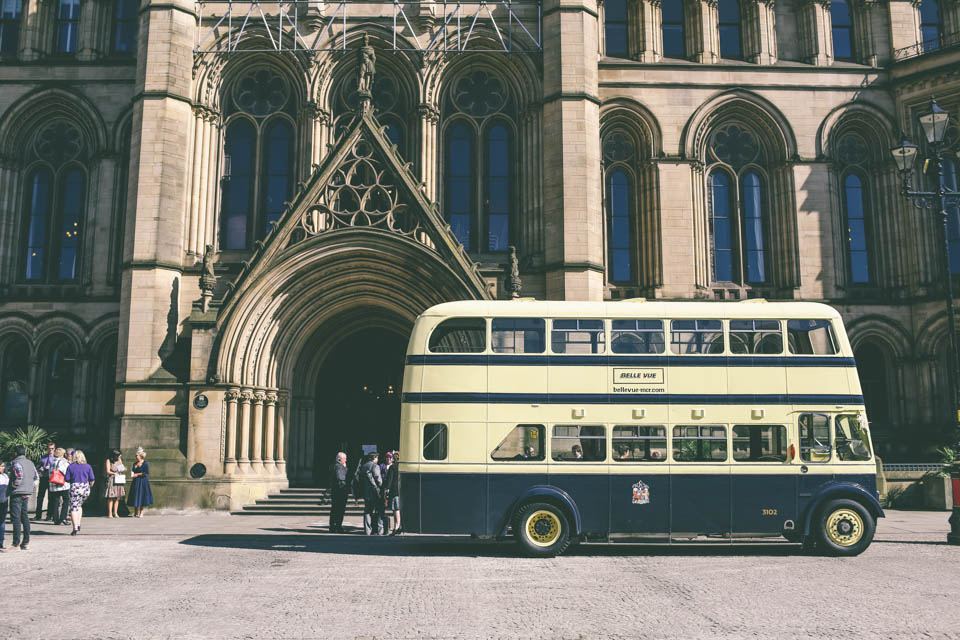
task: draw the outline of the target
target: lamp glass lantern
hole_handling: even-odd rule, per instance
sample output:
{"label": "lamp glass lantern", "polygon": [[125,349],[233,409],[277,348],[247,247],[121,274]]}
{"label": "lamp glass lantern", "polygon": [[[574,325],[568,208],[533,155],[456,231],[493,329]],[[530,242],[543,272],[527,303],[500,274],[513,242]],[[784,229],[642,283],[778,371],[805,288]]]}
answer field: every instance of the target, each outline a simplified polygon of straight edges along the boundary
{"label": "lamp glass lantern", "polygon": [[891,153],[896,163],[897,167],[900,172],[908,172],[912,167],[918,151],[916,146],[908,140],[904,140],[900,146],[891,149]]}
{"label": "lamp glass lantern", "polygon": [[946,133],[949,120],[949,114],[940,107],[933,99],[930,105],[929,111],[918,118],[922,126],[928,142],[938,144],[942,142]]}

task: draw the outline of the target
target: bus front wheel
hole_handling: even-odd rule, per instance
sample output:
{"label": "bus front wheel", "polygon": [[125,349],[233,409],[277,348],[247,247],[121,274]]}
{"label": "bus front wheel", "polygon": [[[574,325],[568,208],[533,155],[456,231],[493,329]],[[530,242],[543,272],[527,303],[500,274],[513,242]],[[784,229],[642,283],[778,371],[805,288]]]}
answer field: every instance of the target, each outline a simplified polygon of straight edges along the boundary
{"label": "bus front wheel", "polygon": [[541,557],[552,557],[563,553],[571,542],[569,528],[568,519],[561,509],[549,503],[529,503],[519,509],[513,523],[513,531],[519,543],[529,555]]}
{"label": "bus front wheel", "polygon": [[875,531],[875,520],[863,505],[858,502],[847,499],[838,499],[825,504],[818,512],[816,527],[818,548],[829,555],[840,556],[855,556],[864,551],[871,542]]}

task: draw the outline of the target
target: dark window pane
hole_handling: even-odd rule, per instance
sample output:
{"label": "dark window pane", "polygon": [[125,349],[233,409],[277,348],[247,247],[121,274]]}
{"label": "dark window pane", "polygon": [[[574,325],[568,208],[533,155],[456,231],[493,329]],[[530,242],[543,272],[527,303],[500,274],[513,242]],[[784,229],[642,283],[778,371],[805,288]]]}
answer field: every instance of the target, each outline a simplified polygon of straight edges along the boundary
{"label": "dark window pane", "polygon": [[247,235],[249,220],[252,214],[254,147],[256,134],[253,125],[246,119],[235,120],[228,128],[225,137],[225,173],[223,184],[223,200],[221,216],[221,234],[220,243],[222,249],[241,249],[247,247]]}
{"label": "dark window pane", "polygon": [[135,52],[138,18],[139,0],[116,0],[115,30],[114,37],[114,51],[118,53],[131,53]]}
{"label": "dark window pane", "polygon": [[435,353],[477,353],[485,351],[486,321],[482,318],[452,318],[443,321],[431,334],[429,340],[429,351]]}
{"label": "dark window pane", "polygon": [[59,259],[58,278],[62,280],[71,280],[76,278],[76,272],[82,216],[85,194],[85,178],[83,173],[80,169],[74,168],[67,171],[63,179],[62,201],[60,207],[62,212],[58,237],[59,249]]}
{"label": "dark window pane", "polygon": [[605,34],[605,52],[607,56],[616,57],[626,57],[628,52],[627,39],[627,27],[626,0],[607,0],[604,6]]}
{"label": "dark window pane", "polygon": [[750,172],[743,177],[743,234],[746,252],[744,258],[747,269],[747,281],[751,283],[760,283],[765,282],[765,260],[763,232],[763,196],[761,179],[757,174]]}
{"label": "dark window pane", "polygon": [[733,460],[740,462],[785,462],[787,458],[787,440],[786,427],[779,425],[738,425],[733,427]]}
{"label": "dark window pane", "polygon": [[631,207],[632,178],[624,171],[620,169],[616,169],[609,173],[608,182],[607,206],[608,210],[608,234],[610,269],[609,277],[611,282],[626,283],[634,281],[631,265],[630,254],[632,243],[630,228],[632,216]]}
{"label": "dark window pane", "polygon": [[506,126],[498,124],[490,128],[487,137],[487,163],[488,249],[492,251],[506,251],[509,244],[510,184],[510,133]]}
{"label": "dark window pane", "polygon": [[721,321],[713,320],[673,320],[671,324],[671,347],[674,354],[695,354],[699,353],[714,354],[722,354],[724,350],[724,340]]}
{"label": "dark window pane", "polygon": [[942,21],[939,4],[936,0],[923,0],[920,6],[921,24],[921,35],[923,42],[923,47],[924,51],[931,51],[939,49],[940,45],[940,38],[942,31]]}
{"label": "dark window pane", "polygon": [[25,425],[28,415],[28,389],[30,356],[29,349],[26,343],[18,340],[10,343],[0,355],[2,367],[0,371],[0,391],[2,395],[0,407],[0,423],[8,425]]}
{"label": "dark window pane", "polygon": [[789,352],[793,354],[816,355],[832,355],[838,352],[837,342],[833,334],[830,320],[819,319],[817,320],[788,320],[788,336]]}
{"label": "dark window pane", "polygon": [[855,351],[855,358],[868,418],[872,423],[886,424],[889,420],[889,400],[887,388],[887,368],[886,359],[882,350],[874,344],[866,342]]}
{"label": "dark window pane", "polygon": [[22,0],[0,0],[0,54],[15,54],[18,48]]}
{"label": "dark window pane", "polygon": [[29,226],[26,250],[25,278],[29,280],[43,279],[44,265],[47,241],[47,231],[50,214],[51,198],[50,192],[52,176],[49,170],[44,167],[36,171],[28,182],[30,207],[29,212]]}
{"label": "dark window pane", "polygon": [[471,131],[465,123],[457,122],[448,129],[446,190],[447,208],[447,216],[455,235],[468,251],[471,247],[471,233],[473,221],[472,186],[473,135]]}
{"label": "dark window pane", "polygon": [[685,39],[683,5],[681,0],[669,0],[661,3],[661,17],[663,45],[663,53],[664,57],[683,58],[685,54]]}
{"label": "dark window pane", "polygon": [[538,318],[496,318],[492,320],[491,335],[492,350],[496,353],[543,353],[545,349],[545,320]]}
{"label": "dark window pane", "polygon": [[404,151],[403,146],[403,129],[399,122],[392,119],[384,121],[386,128],[385,133],[390,141],[397,146],[399,154],[403,155]]}
{"label": "dark window pane", "polygon": [[72,53],[76,52],[79,26],[80,4],[80,0],[59,0],[57,19],[57,51],[60,53]]}
{"label": "dark window pane", "polygon": [[831,0],[830,8],[832,27],[832,34],[834,53],[834,58],[842,60],[847,60],[852,59],[853,55],[852,42],[852,23],[850,9],[846,0]]}
{"label": "dark window pane", "polygon": [[44,384],[44,418],[55,424],[64,424],[71,421],[74,383],[74,377],[76,359],[71,349],[66,345],[61,345],[51,351],[48,356],[44,365],[43,373],[45,377]]}
{"label": "dark window pane", "polygon": [[665,352],[663,324],[661,320],[612,320],[611,349],[613,353],[637,354],[642,353],[657,354]]}
{"label": "dark window pane", "polygon": [[869,281],[868,262],[864,198],[861,179],[855,174],[848,174],[844,181],[844,199],[848,230],[848,245],[851,270],[851,278],[854,283],[865,283]]}
{"label": "dark window pane", "polygon": [[539,461],[545,459],[544,434],[544,425],[525,424],[516,426],[504,437],[491,454],[491,459],[499,461]]}
{"label": "dark window pane", "polygon": [[269,125],[265,131],[262,176],[263,205],[264,213],[264,235],[270,231],[270,222],[279,220],[283,212],[284,204],[291,196],[291,165],[293,146],[293,128],[286,120],[278,119]]}
{"label": "dark window pane", "polygon": [[710,175],[708,183],[709,191],[709,206],[710,210],[713,268],[713,280],[721,282],[734,281],[733,244],[730,215],[731,206],[730,181],[728,175],[721,171],[716,171]]}
{"label": "dark window pane", "polygon": [[432,423],[424,425],[423,446],[423,456],[425,460],[444,460],[447,456],[447,425]]}
{"label": "dark window pane", "polygon": [[720,51],[721,58],[738,59],[742,57],[741,42],[741,33],[740,10],[738,0],[719,0],[718,6]]}

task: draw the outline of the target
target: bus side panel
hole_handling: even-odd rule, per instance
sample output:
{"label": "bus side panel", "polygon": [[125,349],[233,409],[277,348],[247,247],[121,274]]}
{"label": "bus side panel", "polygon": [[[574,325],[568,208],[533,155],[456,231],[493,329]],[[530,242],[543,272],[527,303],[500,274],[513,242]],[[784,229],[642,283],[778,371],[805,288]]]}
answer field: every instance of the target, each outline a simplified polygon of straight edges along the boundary
{"label": "bus side panel", "polygon": [[671,489],[672,505],[670,530],[672,534],[723,534],[729,532],[731,527],[730,514],[730,472],[683,474],[679,467],[674,467],[674,473],[671,477]]}
{"label": "bus side panel", "polygon": [[421,505],[420,521],[422,533],[479,534],[484,533],[487,508],[486,474],[476,472],[447,472],[445,473],[422,473],[420,477]]}
{"label": "bus side panel", "polygon": [[570,496],[580,513],[581,517],[581,525],[583,533],[607,533],[609,529],[609,514],[606,503],[600,498],[610,493],[609,480],[606,474],[585,473],[577,474],[569,473],[557,474],[551,473],[549,477],[549,484],[562,490]]}
{"label": "bus side panel", "polygon": [[405,531],[411,533],[418,533],[422,532],[421,513],[420,474],[415,472],[401,472],[400,481],[400,489],[402,513],[402,526]]}
{"label": "bus side panel", "polygon": [[544,466],[523,465],[529,472],[505,473],[489,473],[488,478],[488,503],[489,515],[486,535],[493,536],[499,535],[503,527],[509,523],[513,515],[512,510],[519,496],[523,495],[530,487],[548,484],[548,477]]}
{"label": "bus side panel", "polygon": [[[650,474],[638,469],[636,474],[610,474],[610,533],[668,534],[669,530],[670,516],[670,477],[668,473]],[[642,491],[642,485],[637,486],[638,493],[634,495],[634,486],[642,483],[648,487],[645,496]]]}
{"label": "bus side panel", "polygon": [[798,514],[797,507],[798,480],[796,475],[788,473],[789,469],[785,464],[784,474],[759,474],[755,475],[735,474],[731,475],[732,499],[733,533],[782,533],[785,520],[792,520],[796,522]]}
{"label": "bus side panel", "polygon": [[798,508],[800,513],[804,513],[808,506],[812,497],[817,491],[821,485],[835,480],[830,465],[825,465],[807,464],[809,471],[803,474],[799,477],[798,498]]}

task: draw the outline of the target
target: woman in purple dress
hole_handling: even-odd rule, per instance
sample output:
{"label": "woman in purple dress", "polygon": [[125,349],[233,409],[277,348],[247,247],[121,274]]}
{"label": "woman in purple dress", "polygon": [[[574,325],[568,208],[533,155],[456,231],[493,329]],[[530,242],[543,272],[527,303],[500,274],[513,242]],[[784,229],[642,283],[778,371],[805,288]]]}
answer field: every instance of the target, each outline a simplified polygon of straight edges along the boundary
{"label": "woman in purple dress", "polygon": [[153,504],[153,499],[148,476],[149,472],[149,466],[145,459],[145,452],[142,447],[138,447],[136,451],[136,461],[132,469],[132,483],[131,490],[128,497],[128,505],[134,507],[134,517],[142,517],[143,509]]}
{"label": "woman in purple dress", "polygon": [[94,473],[92,467],[86,463],[86,458],[83,452],[77,448],[73,455],[73,462],[67,469],[65,476],[66,482],[70,484],[70,506],[73,529],[71,535],[79,534],[82,515],[82,505],[89,496],[94,482]]}

